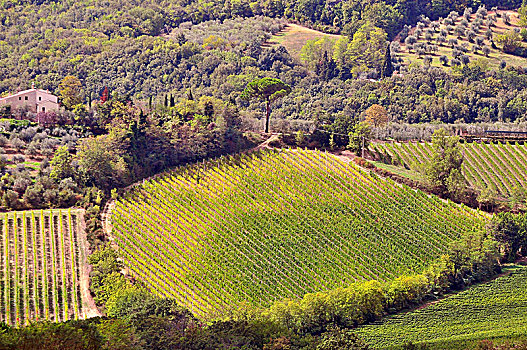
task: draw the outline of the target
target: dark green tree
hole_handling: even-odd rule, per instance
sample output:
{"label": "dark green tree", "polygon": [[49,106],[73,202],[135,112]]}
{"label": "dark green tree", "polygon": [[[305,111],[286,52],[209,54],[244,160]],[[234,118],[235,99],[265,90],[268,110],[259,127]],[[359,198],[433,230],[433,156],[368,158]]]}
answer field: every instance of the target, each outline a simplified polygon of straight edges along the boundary
{"label": "dark green tree", "polygon": [[520,214],[516,215],[511,213],[500,213],[494,216],[489,226],[491,232],[493,236],[501,245],[506,260],[511,262],[515,261],[518,256],[527,254],[527,214]]}
{"label": "dark green tree", "polygon": [[265,132],[269,133],[270,111],[270,107],[271,103],[278,99],[291,93],[291,87],[279,79],[266,77],[264,78],[255,80],[249,83],[241,95],[244,99],[248,100],[254,98],[266,101],[266,115]]}
{"label": "dark green tree", "polygon": [[338,72],[336,64],[334,60],[330,57],[328,57],[328,52],[324,51],[322,58],[317,66],[316,65],[315,71],[323,80],[327,81],[337,76]]}
{"label": "dark green tree", "polygon": [[391,54],[390,45],[387,45],[386,51],[385,58],[381,71],[381,78],[384,78],[391,77],[393,74],[394,69],[392,61]]}
{"label": "dark green tree", "polygon": [[59,181],[68,177],[72,177],[74,173],[72,163],[73,158],[69,151],[67,146],[63,146],[58,148],[53,158],[50,163],[52,169],[50,175],[50,177],[54,179]]}
{"label": "dark green tree", "polygon": [[466,188],[466,181],[462,173],[463,155],[459,143],[459,138],[455,136],[450,136],[446,130],[442,128],[434,132],[432,139],[432,155],[428,162],[425,163],[423,169],[425,177],[429,184],[441,194],[446,195],[453,199],[459,199],[463,194]]}
{"label": "dark green tree", "polygon": [[370,137],[371,139],[371,130],[370,125],[366,122],[360,122],[355,125],[352,132],[349,133],[349,143],[347,147],[357,155],[361,155],[363,151],[368,148]]}

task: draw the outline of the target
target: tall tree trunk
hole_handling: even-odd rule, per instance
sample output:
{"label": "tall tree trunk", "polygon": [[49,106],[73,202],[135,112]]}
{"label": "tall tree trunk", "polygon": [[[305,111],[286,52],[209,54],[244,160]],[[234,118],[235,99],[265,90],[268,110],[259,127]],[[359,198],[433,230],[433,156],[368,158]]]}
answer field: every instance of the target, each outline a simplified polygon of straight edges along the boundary
{"label": "tall tree trunk", "polygon": [[268,97],[266,107],[266,120],[265,129],[265,133],[269,133],[270,117],[270,100]]}

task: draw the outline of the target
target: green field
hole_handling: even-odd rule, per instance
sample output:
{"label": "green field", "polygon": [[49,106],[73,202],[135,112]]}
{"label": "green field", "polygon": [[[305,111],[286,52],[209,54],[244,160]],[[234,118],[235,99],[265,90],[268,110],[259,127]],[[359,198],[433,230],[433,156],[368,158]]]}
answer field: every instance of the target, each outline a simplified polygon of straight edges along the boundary
{"label": "green field", "polygon": [[323,37],[327,37],[335,39],[339,39],[341,35],[328,34],[299,25],[291,23],[288,23],[286,28],[275,35],[269,40],[268,44],[273,45],[283,45],[291,55],[297,59],[300,59],[300,53],[302,48],[308,40],[319,39]]}
{"label": "green field", "polygon": [[374,167],[381,169],[386,170],[394,174],[416,181],[420,181],[423,177],[419,173],[414,170],[404,168],[404,167],[384,163],[380,161],[371,161],[369,162],[376,166]]}
{"label": "green field", "polygon": [[[467,143],[461,145],[464,156],[463,170],[465,177],[471,186],[478,190],[491,187],[495,188],[498,194],[508,198],[517,188],[525,188],[527,181],[525,175],[527,171],[527,145],[502,144]],[[401,164],[416,171],[431,155],[431,143],[376,143],[371,147],[377,158],[389,163]]]}
{"label": "green field", "polygon": [[0,226],[2,230],[2,238],[0,242],[0,320],[10,325],[23,325],[36,320],[46,320],[61,321],[91,317],[99,315],[91,300],[88,288],[88,274],[86,268],[86,247],[87,243],[83,227],[84,210],[66,209],[67,210],[25,211],[0,214]]}
{"label": "green field", "polygon": [[300,297],[309,292],[322,291],[344,286],[355,281],[376,279],[385,280],[420,270],[446,251],[448,244],[463,232],[482,228],[489,218],[484,214],[371,175],[352,164],[348,164],[329,154],[315,151],[282,151],[256,153],[210,161],[203,164],[181,168],[149,181],[118,200],[112,213],[113,235],[126,265],[132,275],[140,279],[156,294],[173,298],[199,316],[211,315],[243,302],[264,306],[287,297]]}
{"label": "green field", "polygon": [[523,339],[527,338],[527,267],[515,267],[508,270],[509,275],[484,284],[479,285],[442,300],[427,307],[408,313],[390,317],[380,324],[375,324],[362,327],[357,331],[358,335],[374,348],[385,349],[395,348],[408,342],[417,343],[427,343],[431,348],[444,349],[466,348],[479,340],[492,339],[498,342],[508,340]]}

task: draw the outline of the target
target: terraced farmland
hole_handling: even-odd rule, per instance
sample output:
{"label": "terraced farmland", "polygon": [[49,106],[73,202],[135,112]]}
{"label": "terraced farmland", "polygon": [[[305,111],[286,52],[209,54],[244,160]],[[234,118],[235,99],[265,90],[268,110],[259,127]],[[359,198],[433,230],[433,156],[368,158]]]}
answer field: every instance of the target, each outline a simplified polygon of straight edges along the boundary
{"label": "terraced farmland", "polygon": [[[466,143],[461,145],[464,155],[463,172],[470,185],[477,189],[492,187],[501,195],[507,197],[513,193],[515,188],[524,188],[527,184],[527,179],[525,175],[527,171],[527,146],[523,145],[507,144]],[[372,148],[379,158],[386,162],[401,163],[412,169],[417,170],[418,166],[427,160],[431,155],[432,148],[430,143],[377,143]]]}
{"label": "terraced farmland", "polygon": [[332,289],[358,280],[387,279],[421,269],[445,251],[448,244],[463,232],[482,228],[488,219],[484,214],[372,175],[331,155],[314,151],[283,151],[269,151],[220,159],[178,169],[146,182],[117,201],[112,212],[113,235],[125,264],[131,273],[158,295],[175,298],[198,316],[209,316],[242,302],[265,306],[278,299],[302,296],[309,292]]}
{"label": "terraced farmland", "polygon": [[398,348],[407,342],[420,343],[426,343],[433,349],[476,348],[466,345],[478,340],[489,339],[503,340],[524,337],[527,331],[527,267],[518,267],[509,275],[475,287],[450,297],[428,307],[412,312],[391,317],[384,322],[363,327],[358,330],[357,334],[375,348],[383,349]]}
{"label": "terraced farmland", "polygon": [[90,305],[87,276],[85,272],[86,261],[85,257],[86,241],[83,231],[83,211],[70,209],[66,210],[15,212],[0,214],[0,227],[2,227],[0,277],[0,320],[12,325],[22,325],[34,320],[45,320],[60,321],[83,318],[98,314],[97,309]]}

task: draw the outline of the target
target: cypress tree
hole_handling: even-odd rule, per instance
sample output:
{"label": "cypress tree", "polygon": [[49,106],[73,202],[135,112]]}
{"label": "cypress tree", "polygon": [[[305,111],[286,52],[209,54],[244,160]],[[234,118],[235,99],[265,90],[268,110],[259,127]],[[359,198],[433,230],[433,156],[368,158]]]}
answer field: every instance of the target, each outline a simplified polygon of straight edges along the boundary
{"label": "cypress tree", "polygon": [[393,74],[393,70],[394,70],[391,57],[390,47],[388,44],[386,51],[385,59],[381,70],[381,78],[391,77]]}
{"label": "cypress tree", "polygon": [[334,78],[338,76],[338,69],[336,63],[332,57],[330,57],[327,64],[327,71],[326,80],[329,80]]}
{"label": "cypress tree", "polygon": [[165,95],[164,104],[165,107],[168,107],[168,95]]}

